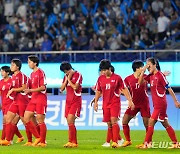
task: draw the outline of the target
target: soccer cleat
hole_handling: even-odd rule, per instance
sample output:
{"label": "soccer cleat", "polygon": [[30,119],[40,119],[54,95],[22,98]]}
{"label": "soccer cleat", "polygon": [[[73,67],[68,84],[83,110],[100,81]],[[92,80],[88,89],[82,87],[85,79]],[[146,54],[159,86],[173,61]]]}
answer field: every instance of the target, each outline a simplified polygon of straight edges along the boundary
{"label": "soccer cleat", "polygon": [[121,146],[123,145],[124,141],[123,137],[121,140],[118,140],[118,145]]}
{"label": "soccer cleat", "polygon": [[75,143],[71,143],[71,148],[77,148],[78,146],[79,145]]}
{"label": "soccer cleat", "polygon": [[11,145],[11,141],[3,140],[1,143],[1,145],[6,146],[10,146]]}
{"label": "soccer cleat", "polygon": [[25,142],[27,143],[23,144],[23,146],[32,146],[32,142]]}
{"label": "soccer cleat", "polygon": [[180,147],[179,143],[175,143],[171,145],[172,146],[167,148],[169,149],[176,149],[180,148]]}
{"label": "soccer cleat", "polygon": [[102,143],[102,147],[110,147],[110,143],[106,142],[103,144]]}
{"label": "soccer cleat", "polygon": [[39,143],[38,142],[37,147],[46,147],[48,145],[45,143]]}
{"label": "soccer cleat", "polygon": [[111,146],[113,147],[111,148],[119,148],[119,147],[118,143],[114,142],[113,142]]}
{"label": "soccer cleat", "polygon": [[68,148],[69,148],[73,145],[72,144],[71,142],[67,142],[66,145],[65,143],[63,147]]}
{"label": "soccer cleat", "polygon": [[21,143],[24,139],[24,137],[20,137],[22,138],[18,138],[16,142],[17,143]]}
{"label": "soccer cleat", "polygon": [[143,149],[152,148],[152,144],[150,143],[142,143],[144,144],[137,145],[136,148],[141,149]]}
{"label": "soccer cleat", "polygon": [[33,141],[32,146],[36,146],[40,141],[40,138],[36,138],[34,142]]}
{"label": "soccer cleat", "polygon": [[126,147],[131,145],[133,143],[130,141],[125,141],[122,145],[122,147]]}

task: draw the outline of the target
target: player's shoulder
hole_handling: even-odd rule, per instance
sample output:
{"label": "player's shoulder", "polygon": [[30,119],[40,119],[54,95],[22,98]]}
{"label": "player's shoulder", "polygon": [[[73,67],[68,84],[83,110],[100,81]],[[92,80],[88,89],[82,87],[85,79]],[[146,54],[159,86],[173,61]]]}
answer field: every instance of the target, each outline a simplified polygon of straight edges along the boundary
{"label": "player's shoulder", "polygon": [[129,74],[126,78],[125,76],[125,80],[127,80],[132,79],[133,75],[132,73],[130,76]]}
{"label": "player's shoulder", "polygon": [[112,77],[118,79],[120,78],[121,79],[123,78],[119,75],[115,73],[114,74],[113,72]]}

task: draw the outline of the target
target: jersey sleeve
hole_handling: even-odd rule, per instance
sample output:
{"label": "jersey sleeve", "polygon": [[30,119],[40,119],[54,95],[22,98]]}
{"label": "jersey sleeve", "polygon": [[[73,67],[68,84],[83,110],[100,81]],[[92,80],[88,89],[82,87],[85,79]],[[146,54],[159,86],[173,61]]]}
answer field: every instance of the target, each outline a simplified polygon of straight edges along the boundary
{"label": "jersey sleeve", "polygon": [[168,87],[169,83],[166,78],[164,74],[160,72],[160,81],[162,85],[166,88]]}
{"label": "jersey sleeve", "polygon": [[121,77],[119,76],[118,80],[119,84],[119,88],[120,90],[125,88],[126,87],[125,83]]}
{"label": "jersey sleeve", "polygon": [[82,83],[82,75],[79,73],[78,72],[75,78],[75,83],[81,85]]}
{"label": "jersey sleeve", "polygon": [[40,71],[39,76],[39,80],[40,86],[39,84],[40,87],[46,85],[47,85],[46,79],[45,75],[43,71]]}
{"label": "jersey sleeve", "polygon": [[128,87],[129,87],[128,77],[127,76],[124,80],[124,82],[127,88]]}
{"label": "jersey sleeve", "polygon": [[101,86],[101,81],[100,83],[101,78],[99,77],[96,83],[95,89],[96,88],[95,90],[98,91],[102,91]]}

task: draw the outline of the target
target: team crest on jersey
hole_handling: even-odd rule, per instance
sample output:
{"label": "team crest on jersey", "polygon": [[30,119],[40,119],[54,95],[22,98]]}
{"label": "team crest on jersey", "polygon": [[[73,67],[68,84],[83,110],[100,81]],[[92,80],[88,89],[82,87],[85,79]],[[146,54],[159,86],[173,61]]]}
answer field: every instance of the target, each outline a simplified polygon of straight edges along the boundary
{"label": "team crest on jersey", "polygon": [[111,82],[115,82],[115,80],[111,80]]}

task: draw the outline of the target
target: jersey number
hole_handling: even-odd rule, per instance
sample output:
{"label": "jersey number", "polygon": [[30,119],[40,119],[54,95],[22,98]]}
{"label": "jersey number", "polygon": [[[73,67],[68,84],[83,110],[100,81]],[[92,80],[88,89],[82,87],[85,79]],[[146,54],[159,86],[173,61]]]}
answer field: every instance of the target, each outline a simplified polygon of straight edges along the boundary
{"label": "jersey number", "polygon": [[106,90],[109,89],[110,89],[110,84],[106,84]]}
{"label": "jersey number", "polygon": [[138,89],[140,86],[137,82],[136,85],[135,89]]}

